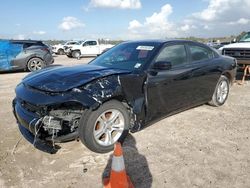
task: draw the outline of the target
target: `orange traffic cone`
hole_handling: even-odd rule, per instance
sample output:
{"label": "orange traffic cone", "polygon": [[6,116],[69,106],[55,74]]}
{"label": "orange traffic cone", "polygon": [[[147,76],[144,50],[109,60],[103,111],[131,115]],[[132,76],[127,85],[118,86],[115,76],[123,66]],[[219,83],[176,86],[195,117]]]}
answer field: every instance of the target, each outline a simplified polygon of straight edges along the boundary
{"label": "orange traffic cone", "polygon": [[104,188],[134,188],[134,187],[129,177],[130,176],[127,176],[125,169],[125,165],[124,161],[122,148],[120,143],[119,142],[115,144],[115,146],[112,161],[110,177],[103,180]]}

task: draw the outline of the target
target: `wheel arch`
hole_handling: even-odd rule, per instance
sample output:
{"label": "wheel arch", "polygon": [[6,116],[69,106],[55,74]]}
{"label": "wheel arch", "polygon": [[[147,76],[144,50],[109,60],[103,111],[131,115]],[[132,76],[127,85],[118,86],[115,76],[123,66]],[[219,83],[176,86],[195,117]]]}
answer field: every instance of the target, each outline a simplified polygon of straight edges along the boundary
{"label": "wheel arch", "polygon": [[80,52],[81,54],[81,50],[79,49],[74,49],[73,48],[72,53],[75,52]]}
{"label": "wheel arch", "polygon": [[63,48],[59,47],[61,48],[58,48],[56,53],[59,54],[61,50],[62,52],[63,50],[63,54],[65,52]]}
{"label": "wheel arch", "polygon": [[[82,54],[80,49],[75,49],[71,51],[72,57],[76,58],[80,58]],[[79,52],[79,57],[75,57],[74,53],[76,52]]]}
{"label": "wheel arch", "polygon": [[102,100],[97,102],[93,105],[88,108],[93,111],[97,109],[103,104],[113,100],[117,101],[121,103],[127,108],[131,108],[127,101],[126,100],[125,96],[121,95],[115,95],[117,96],[113,96],[109,98],[102,99]]}
{"label": "wheel arch", "polygon": [[226,71],[222,73],[222,76],[224,76],[228,78],[230,86],[231,85],[233,84],[233,79],[234,81],[232,74],[231,76],[230,72]]}

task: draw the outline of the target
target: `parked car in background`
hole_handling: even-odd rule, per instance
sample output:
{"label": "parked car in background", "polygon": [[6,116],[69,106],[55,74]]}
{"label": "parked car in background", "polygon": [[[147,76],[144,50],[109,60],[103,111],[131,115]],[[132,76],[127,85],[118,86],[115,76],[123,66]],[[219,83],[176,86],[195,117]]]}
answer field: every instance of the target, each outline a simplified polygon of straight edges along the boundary
{"label": "parked car in background", "polygon": [[250,65],[250,32],[247,32],[246,34],[242,36],[239,40],[234,43],[227,45],[224,46],[219,49],[220,53],[223,55],[231,56],[232,57],[236,58],[239,65],[240,66],[246,65]]}
{"label": "parked car in background", "polygon": [[84,41],[78,45],[73,46],[72,48],[68,48],[66,51],[66,55],[69,57],[78,58],[85,56],[97,56],[106,51],[114,46],[115,45],[107,44],[99,44],[98,40],[86,40]]}
{"label": "parked car in background", "polygon": [[80,41],[70,41],[66,42],[64,44],[60,44],[54,45],[52,47],[52,52],[56,54],[61,55],[65,54],[65,50],[67,50],[69,48],[73,47],[75,45],[79,45],[80,43]]}
{"label": "parked car in background", "polygon": [[78,138],[92,151],[104,153],[112,150],[116,141],[121,141],[125,138],[129,131],[134,132],[159,119],[195,106],[207,103],[214,106],[220,106],[225,103],[229,94],[229,89],[235,78],[236,72],[236,59],[219,55],[217,51],[203,44],[195,42],[178,40],[165,41],[157,40],[146,40],[144,41],[134,41],[122,43],[105,52],[86,65],[67,67],[60,66],[48,68],[26,76],[16,88],[16,97],[13,101],[13,110],[21,132],[36,148],[49,148],[45,151],[54,151],[53,143],[67,141]]}
{"label": "parked car in background", "polygon": [[42,42],[41,41],[29,40],[0,40],[0,71],[20,70],[24,70],[35,71],[41,69],[46,66],[52,64],[54,61],[49,47]]}
{"label": "parked car in background", "polygon": [[215,49],[218,49],[226,45],[230,44],[230,42],[208,42],[207,45]]}

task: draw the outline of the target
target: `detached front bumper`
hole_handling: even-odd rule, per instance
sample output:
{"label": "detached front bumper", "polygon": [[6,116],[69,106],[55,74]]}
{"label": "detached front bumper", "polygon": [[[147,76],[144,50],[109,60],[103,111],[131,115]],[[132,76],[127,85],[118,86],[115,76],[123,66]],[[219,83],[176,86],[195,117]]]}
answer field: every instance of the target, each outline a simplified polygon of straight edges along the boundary
{"label": "detached front bumper", "polygon": [[44,152],[53,154],[57,152],[59,148],[57,147],[59,146],[53,146],[51,142],[48,142],[44,140],[39,139],[36,135],[36,124],[39,119],[40,118],[36,115],[25,110],[19,102],[15,99],[13,101],[13,110],[14,116],[15,116],[17,121],[18,127],[21,133],[27,141],[31,143],[34,147]]}
{"label": "detached front bumper", "polygon": [[[14,99],[13,102],[13,111],[14,115],[16,118],[19,129],[22,134],[26,139],[28,141],[32,144],[38,149],[49,153],[54,153],[58,150],[58,146],[55,146],[54,143],[58,143],[73,140],[77,138],[79,136],[77,131],[72,132],[61,135],[54,135],[54,131],[52,136],[45,127],[46,125],[46,118],[49,119],[49,123],[51,123],[51,128],[54,128],[55,132],[57,131],[52,122],[53,122],[57,121],[55,119],[54,121],[52,116],[40,116],[37,114],[26,110],[27,106],[28,105],[24,103],[20,100]],[[62,130],[61,127],[57,130]]]}
{"label": "detached front bumper", "polygon": [[34,113],[29,112],[22,107],[22,104],[15,99],[13,101],[13,112],[16,118],[18,124],[22,126],[26,129],[31,133],[32,133],[34,136],[36,131],[35,129],[35,125],[39,119],[39,116]]}
{"label": "detached front bumper", "polygon": [[19,129],[24,138],[32,144],[33,144],[34,147],[44,152],[52,154],[56,153],[60,147],[58,146],[54,146],[51,144],[49,144],[49,143],[39,139],[40,138],[35,138],[35,136],[25,128],[22,125],[18,124]]}

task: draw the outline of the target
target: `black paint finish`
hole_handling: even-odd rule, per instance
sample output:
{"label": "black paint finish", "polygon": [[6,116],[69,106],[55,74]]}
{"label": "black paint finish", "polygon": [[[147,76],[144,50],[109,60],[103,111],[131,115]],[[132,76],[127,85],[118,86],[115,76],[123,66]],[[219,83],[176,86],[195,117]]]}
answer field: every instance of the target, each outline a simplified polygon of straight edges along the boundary
{"label": "black paint finish", "polygon": [[107,101],[114,99],[121,101],[128,109],[131,119],[130,130],[135,131],[140,130],[143,126],[157,119],[181,110],[185,109],[205,103],[211,100],[216,85],[219,78],[223,73],[233,82],[236,72],[236,61],[232,58],[221,56],[214,51],[214,57],[208,60],[196,62],[192,62],[189,53],[187,53],[187,63],[173,67],[169,70],[160,70],[153,69],[154,60],[157,55],[163,46],[167,44],[183,44],[188,48],[189,44],[201,46],[210,50],[213,50],[208,47],[198,43],[187,41],[139,41],[135,42],[128,42],[122,45],[134,43],[139,46],[153,44],[157,44],[157,48],[143,65],[140,69],[128,70],[99,66],[90,64],[86,65],[70,67],[65,67],[61,66],[48,68],[29,74],[16,88],[16,97],[13,102],[13,108],[18,124],[34,135],[36,131],[36,121],[46,115],[48,115],[51,109],[57,109],[66,104],[71,103],[79,104],[80,108],[84,110],[94,110]]}

